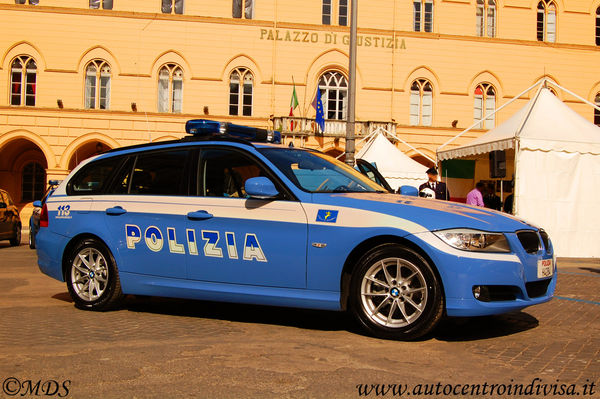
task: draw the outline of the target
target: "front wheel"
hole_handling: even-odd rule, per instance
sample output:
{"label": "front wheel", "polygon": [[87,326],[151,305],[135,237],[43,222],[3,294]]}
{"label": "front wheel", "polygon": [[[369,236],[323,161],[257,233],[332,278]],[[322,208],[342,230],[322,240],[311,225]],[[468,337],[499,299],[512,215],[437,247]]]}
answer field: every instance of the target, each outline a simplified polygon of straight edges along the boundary
{"label": "front wheel", "polygon": [[68,261],[65,275],[68,290],[77,307],[93,310],[107,310],[118,305],[123,296],[115,260],[105,244],[95,239],[86,239],[78,243],[71,252]]}
{"label": "front wheel", "polygon": [[443,315],[444,303],[442,288],[436,275],[429,263],[420,255],[411,249],[397,244],[384,244],[373,249],[362,258],[353,272],[350,287],[350,309],[359,322],[372,334],[378,337],[387,339],[410,340],[418,338],[430,332],[437,324]]}

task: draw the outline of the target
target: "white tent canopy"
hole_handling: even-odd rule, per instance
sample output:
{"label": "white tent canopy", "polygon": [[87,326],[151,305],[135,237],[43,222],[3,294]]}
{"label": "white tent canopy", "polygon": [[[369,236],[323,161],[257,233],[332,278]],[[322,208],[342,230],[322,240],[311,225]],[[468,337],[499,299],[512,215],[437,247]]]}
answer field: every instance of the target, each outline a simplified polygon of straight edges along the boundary
{"label": "white tent canopy", "polygon": [[438,160],[472,157],[496,150],[515,149],[514,211],[516,215],[546,229],[554,244],[557,255],[564,257],[600,257],[600,128],[585,119],[562,102],[546,88],[541,87],[528,103],[508,120],[467,145],[438,151]]}
{"label": "white tent canopy", "polygon": [[396,190],[403,185],[410,185],[418,188],[420,184],[426,181],[426,176],[425,172],[427,168],[421,164],[407,156],[387,139],[382,131],[373,135],[357,154],[355,158],[361,158],[371,163],[375,163],[379,171],[385,178],[393,189]]}

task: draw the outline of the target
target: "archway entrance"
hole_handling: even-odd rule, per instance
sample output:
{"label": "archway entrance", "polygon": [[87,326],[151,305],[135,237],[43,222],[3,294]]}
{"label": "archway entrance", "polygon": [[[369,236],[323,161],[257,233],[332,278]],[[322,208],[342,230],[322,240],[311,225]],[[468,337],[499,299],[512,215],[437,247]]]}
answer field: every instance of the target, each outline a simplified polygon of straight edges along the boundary
{"label": "archway entrance", "polygon": [[99,141],[94,140],[85,143],[78,147],[70,158],[68,167],[69,171],[73,170],[76,166],[84,160],[92,156],[97,155],[103,152],[107,151],[111,149],[108,145],[104,143]]}
{"label": "archway entrance", "polygon": [[20,208],[27,203],[36,200],[41,199],[46,187],[46,170],[48,167],[48,163],[43,152],[36,144],[25,138],[21,138],[10,141],[0,148],[0,187],[8,191],[12,198]]}

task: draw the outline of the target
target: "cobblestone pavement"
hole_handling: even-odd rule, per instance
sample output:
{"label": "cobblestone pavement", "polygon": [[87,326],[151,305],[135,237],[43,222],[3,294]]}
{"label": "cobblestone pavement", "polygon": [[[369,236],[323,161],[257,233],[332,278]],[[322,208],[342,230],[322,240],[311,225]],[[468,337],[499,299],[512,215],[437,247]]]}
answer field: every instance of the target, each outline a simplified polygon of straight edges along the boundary
{"label": "cobblestone pavement", "polygon": [[[409,388],[423,384],[530,384],[536,377],[546,384],[576,384],[579,394],[584,384],[600,384],[600,262],[580,260],[559,261],[558,287],[555,299],[545,304],[502,316],[447,320],[430,336],[416,342],[392,342],[364,336],[349,316],[341,313],[239,305],[157,298],[128,297],[122,309],[103,313],[81,311],[74,307],[63,284],[41,274],[37,268],[35,253],[26,246],[10,247],[0,241],[0,380],[11,390],[16,378],[22,381],[67,383],[68,397],[130,398],[202,397],[227,398],[256,397],[267,398],[359,398],[359,384],[407,384]],[[555,392],[504,396],[509,397],[559,397],[560,391]],[[600,397],[600,388],[596,387],[595,394],[580,397]],[[490,394],[463,397],[499,397]],[[37,396],[30,391],[25,397]]]}

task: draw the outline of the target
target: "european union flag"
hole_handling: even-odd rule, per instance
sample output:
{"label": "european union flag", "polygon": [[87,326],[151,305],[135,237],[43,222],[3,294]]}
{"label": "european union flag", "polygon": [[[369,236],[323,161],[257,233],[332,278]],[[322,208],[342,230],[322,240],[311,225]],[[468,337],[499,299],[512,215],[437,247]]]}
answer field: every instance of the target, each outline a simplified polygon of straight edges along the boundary
{"label": "european union flag", "polygon": [[317,88],[317,92],[313,101],[312,104],[316,111],[316,122],[320,129],[321,133],[323,133],[325,128],[325,124],[323,104],[322,105],[321,93],[319,88]]}

